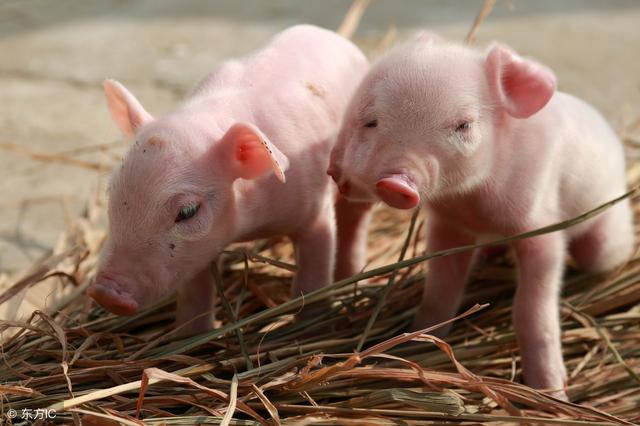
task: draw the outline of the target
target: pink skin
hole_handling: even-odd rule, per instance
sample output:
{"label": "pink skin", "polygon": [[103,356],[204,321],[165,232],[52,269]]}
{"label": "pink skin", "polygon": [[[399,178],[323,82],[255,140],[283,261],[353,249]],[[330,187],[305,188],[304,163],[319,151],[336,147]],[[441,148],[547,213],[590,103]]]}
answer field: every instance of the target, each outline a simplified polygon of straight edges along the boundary
{"label": "pink skin", "polygon": [[[624,155],[621,143],[599,113],[583,101],[555,90],[555,75],[543,65],[521,57],[505,46],[494,45],[484,52],[423,35],[391,51],[372,66],[349,105],[332,158],[329,172],[351,198],[371,202],[379,199],[396,208],[410,209],[423,202],[429,210],[428,246],[434,251],[520,233],[571,218],[626,192]],[[518,265],[518,287],[513,306],[513,320],[520,347],[525,381],[533,387],[551,390],[556,396],[565,397],[566,372],[562,359],[558,302],[567,248],[582,267],[592,271],[606,271],[627,260],[633,249],[632,217],[629,202],[622,202],[594,219],[563,231],[513,243]],[[425,293],[413,325],[414,330],[451,318],[459,308],[473,254],[463,253],[430,261]]]}
{"label": "pink skin", "polygon": [[344,200],[338,203],[337,216],[353,226],[364,225],[365,231],[351,230],[336,244],[335,189],[325,172],[336,133],[350,96],[368,68],[367,60],[353,44],[332,32],[311,26],[297,26],[280,33],[263,50],[242,59],[226,62],[205,78],[176,111],[160,118],[153,118],[124,86],[114,80],[105,80],[104,87],[112,117],[124,133],[135,140],[121,166],[113,175],[109,191],[109,234],[95,281],[88,294],[112,313],[131,315],[178,290],[177,322],[186,335],[212,327],[215,296],[208,266],[229,243],[280,235],[290,236],[296,244],[298,270],[292,292],[295,297],[331,282],[336,245],[355,258],[337,262],[340,277],[356,272],[363,267],[367,211]]}

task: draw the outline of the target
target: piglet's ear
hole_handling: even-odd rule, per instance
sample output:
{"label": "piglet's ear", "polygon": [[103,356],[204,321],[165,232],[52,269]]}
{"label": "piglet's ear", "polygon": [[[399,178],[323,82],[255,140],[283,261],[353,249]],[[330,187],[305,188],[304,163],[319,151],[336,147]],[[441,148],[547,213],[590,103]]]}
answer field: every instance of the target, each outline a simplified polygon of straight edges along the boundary
{"label": "piglet's ear", "polygon": [[236,123],[226,132],[221,141],[223,151],[230,159],[230,163],[236,176],[246,179],[255,179],[262,176],[271,171],[273,171],[281,182],[285,182],[285,178],[284,171],[289,167],[289,160],[277,147],[270,142],[267,138],[256,126],[246,123]]}
{"label": "piglet's ear", "polygon": [[115,80],[108,79],[103,82],[104,91],[111,114],[113,120],[127,137],[133,136],[137,128],[153,120],[153,117],[144,109],[140,103],[122,84]]}
{"label": "piglet's ear", "polygon": [[489,51],[485,64],[489,80],[493,91],[499,102],[511,116],[518,118],[527,118],[542,109],[551,98],[556,88],[556,77],[550,69],[534,61],[522,58],[506,46],[496,45]]}

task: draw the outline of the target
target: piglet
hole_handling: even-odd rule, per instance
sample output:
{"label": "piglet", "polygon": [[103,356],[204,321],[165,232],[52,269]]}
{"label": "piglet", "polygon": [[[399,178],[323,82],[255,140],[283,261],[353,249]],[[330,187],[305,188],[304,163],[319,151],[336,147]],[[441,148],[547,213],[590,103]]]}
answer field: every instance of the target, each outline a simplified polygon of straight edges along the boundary
{"label": "piglet", "polygon": [[[576,97],[556,91],[556,79],[552,71],[540,63],[521,57],[505,45],[495,44],[485,51],[443,41],[433,34],[426,33],[391,51],[375,63],[357,90],[349,106],[332,157],[329,171],[345,194],[358,201],[381,200],[393,208],[410,209],[424,203],[428,210],[428,248],[435,251],[517,234],[574,217],[626,192],[623,145],[601,115],[592,107]],[[518,263],[518,285],[513,305],[513,322],[520,348],[525,382],[532,387],[550,389],[563,398],[566,374],[562,358],[558,304],[567,249],[580,267],[593,272],[609,271],[629,258],[633,247],[632,213],[626,200],[591,220],[565,230],[512,243]],[[474,254],[468,252],[430,260],[423,299],[412,326],[417,330],[451,318],[459,307]]]}
{"label": "piglet", "polygon": [[[225,62],[205,78],[176,110],[160,118],[153,118],[124,86],[113,80],[104,81],[104,89],[112,117],[126,136],[134,140],[121,165],[111,178],[109,190],[109,229],[97,276],[87,293],[114,314],[131,315],[178,290],[176,321],[189,334],[211,328],[215,294],[208,266],[229,243],[283,235],[289,236],[296,244],[297,269],[292,292],[295,297],[331,282],[336,248],[335,189],[325,172],[342,116],[352,93],[368,69],[367,59],[352,43],[330,31],[307,25],[293,27],[275,36],[266,47],[244,58]],[[338,244],[346,260],[338,265],[339,274],[348,275],[362,267],[365,233],[352,230]],[[367,209],[352,209],[341,199],[338,214],[348,225],[362,223]]]}

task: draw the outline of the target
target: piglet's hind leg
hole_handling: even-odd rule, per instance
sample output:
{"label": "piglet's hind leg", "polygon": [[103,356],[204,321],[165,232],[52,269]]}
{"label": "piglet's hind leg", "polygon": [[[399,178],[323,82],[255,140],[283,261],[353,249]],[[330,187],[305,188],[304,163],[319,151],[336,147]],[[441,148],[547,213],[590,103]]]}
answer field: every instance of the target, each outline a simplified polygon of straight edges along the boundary
{"label": "piglet's hind leg", "polygon": [[584,233],[571,242],[570,248],[572,256],[582,270],[590,272],[606,272],[622,264],[630,258],[633,252],[634,238],[632,215],[628,200],[613,207],[596,217],[591,227]]}

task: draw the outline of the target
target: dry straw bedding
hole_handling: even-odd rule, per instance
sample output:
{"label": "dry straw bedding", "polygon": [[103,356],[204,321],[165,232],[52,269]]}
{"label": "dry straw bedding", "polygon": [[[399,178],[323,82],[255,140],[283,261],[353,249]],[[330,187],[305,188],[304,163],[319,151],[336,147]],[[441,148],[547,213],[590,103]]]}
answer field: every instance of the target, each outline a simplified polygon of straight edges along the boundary
{"label": "dry straw bedding", "polygon": [[[403,332],[420,298],[424,265],[428,262],[422,237],[424,214],[412,217],[383,208],[376,211],[369,238],[370,263],[365,273],[294,300],[288,296],[293,270],[291,245],[281,238],[233,247],[211,268],[219,291],[217,329],[201,335],[178,340],[172,326],[175,300],[164,302],[133,317],[115,317],[90,302],[83,293],[94,276],[98,253],[104,240],[103,204],[90,200],[85,215],[77,219],[63,236],[55,252],[26,271],[0,297],[0,306],[12,303],[27,291],[47,283],[55,285],[63,296],[46,311],[37,311],[25,321],[0,320],[2,337],[0,373],[1,412],[49,407],[56,410],[58,423],[153,425],[229,424],[233,425],[286,424],[419,425],[426,424],[526,424],[599,425],[640,423],[640,257],[605,275],[585,275],[568,267],[561,305],[563,352],[569,376],[568,392],[571,403],[556,400],[521,384],[520,358],[509,314],[514,286],[513,263],[508,253],[486,258],[476,269],[465,298],[465,311],[456,321],[446,342],[429,336],[428,332],[408,334]],[[295,320],[296,312],[320,305],[322,313],[312,320]],[[536,233],[562,229],[601,211],[606,205],[590,214]],[[640,170],[636,165],[629,170],[630,188],[638,185]],[[640,203],[635,191],[631,193],[637,222]],[[359,1],[347,22],[364,9]]]}

